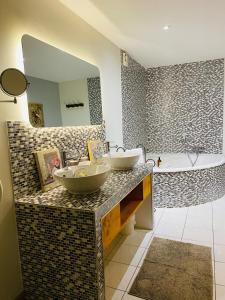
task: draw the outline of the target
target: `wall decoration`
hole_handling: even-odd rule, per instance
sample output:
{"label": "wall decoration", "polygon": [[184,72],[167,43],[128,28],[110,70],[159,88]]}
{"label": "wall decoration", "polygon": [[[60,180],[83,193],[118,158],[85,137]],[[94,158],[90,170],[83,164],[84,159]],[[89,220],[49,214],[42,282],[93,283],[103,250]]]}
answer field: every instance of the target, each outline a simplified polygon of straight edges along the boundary
{"label": "wall decoration", "polygon": [[33,127],[44,127],[44,117],[43,108],[43,104],[38,103],[34,103],[30,102],[31,103],[28,103],[29,114],[29,118],[30,122]]}
{"label": "wall decoration", "polygon": [[104,143],[101,141],[97,140],[95,141],[89,141],[88,144],[88,148],[89,156],[90,160],[94,162],[97,161],[102,158],[105,152],[104,149]]}
{"label": "wall decoration", "polygon": [[61,168],[62,167],[60,154],[58,149],[54,148],[50,148],[52,149],[48,149],[35,152],[35,156],[38,169],[41,186],[43,191],[47,191],[55,187],[59,186],[59,184],[54,178],[54,171]]}

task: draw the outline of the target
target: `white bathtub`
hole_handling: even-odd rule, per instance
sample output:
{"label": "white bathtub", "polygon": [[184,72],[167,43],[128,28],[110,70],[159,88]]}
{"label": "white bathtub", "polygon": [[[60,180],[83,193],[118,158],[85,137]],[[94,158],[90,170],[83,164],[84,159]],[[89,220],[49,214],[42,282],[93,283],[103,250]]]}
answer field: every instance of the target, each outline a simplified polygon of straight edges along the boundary
{"label": "white bathtub", "polygon": [[[179,207],[196,205],[212,201],[222,197],[225,193],[225,159],[223,155],[219,154],[200,154],[196,163],[193,167],[187,155],[183,153],[173,154],[162,154],[148,153],[147,158],[156,160],[160,157],[162,161],[160,168],[154,166],[154,191],[153,195],[154,201],[156,207]],[[191,157],[194,162],[196,155],[192,153]]]}
{"label": "white bathtub", "polygon": [[[200,154],[197,160],[195,165],[193,167],[186,153],[165,153],[161,154],[151,153],[147,153],[147,159],[151,158],[155,160],[156,163],[159,157],[162,161],[160,165],[160,167],[155,166],[154,169],[154,173],[174,172],[178,172],[196,170],[205,169],[215,167],[221,165],[225,163],[225,159],[224,155],[220,154]],[[194,162],[196,158],[196,154],[191,154],[190,156],[193,162]]]}

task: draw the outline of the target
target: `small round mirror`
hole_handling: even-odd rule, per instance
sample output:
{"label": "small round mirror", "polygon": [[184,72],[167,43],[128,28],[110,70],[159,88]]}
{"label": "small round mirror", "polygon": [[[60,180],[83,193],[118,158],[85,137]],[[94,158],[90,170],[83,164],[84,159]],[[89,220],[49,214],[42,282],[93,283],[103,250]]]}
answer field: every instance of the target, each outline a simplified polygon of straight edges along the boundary
{"label": "small round mirror", "polygon": [[10,68],[5,70],[1,73],[0,80],[0,84],[1,88],[7,95],[14,96],[14,97],[22,95],[26,90],[29,83],[28,82],[25,76],[20,70],[14,68]]}

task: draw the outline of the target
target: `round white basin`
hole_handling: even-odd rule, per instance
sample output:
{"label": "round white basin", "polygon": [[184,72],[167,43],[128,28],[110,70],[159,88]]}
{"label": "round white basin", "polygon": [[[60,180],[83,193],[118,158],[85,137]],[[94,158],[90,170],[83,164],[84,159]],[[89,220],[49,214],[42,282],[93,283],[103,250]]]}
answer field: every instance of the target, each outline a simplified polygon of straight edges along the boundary
{"label": "round white basin", "polygon": [[98,190],[105,182],[110,172],[110,167],[106,165],[92,165],[88,166],[79,166],[71,167],[67,169],[63,169],[57,170],[54,174],[55,179],[61,183],[70,193],[75,194],[87,194],[92,193]]}
{"label": "round white basin", "polygon": [[132,169],[137,163],[139,159],[140,155],[131,151],[126,151],[128,152],[123,152],[110,154],[110,161],[112,169],[117,170],[125,170]]}

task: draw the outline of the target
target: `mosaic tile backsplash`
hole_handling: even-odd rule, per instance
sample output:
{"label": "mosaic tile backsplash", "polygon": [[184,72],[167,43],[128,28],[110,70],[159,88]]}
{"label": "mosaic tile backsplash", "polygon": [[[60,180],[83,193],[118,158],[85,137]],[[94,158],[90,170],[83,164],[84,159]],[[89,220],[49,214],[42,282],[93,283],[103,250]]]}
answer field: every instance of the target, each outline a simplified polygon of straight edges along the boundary
{"label": "mosaic tile backsplash", "polygon": [[[146,144],[146,133],[147,135],[145,120],[146,122],[146,86],[147,78],[145,68],[143,67],[128,55],[128,66],[124,66],[121,62],[121,75],[122,99],[122,104],[123,126],[123,138],[124,146],[129,149],[134,148],[139,144]],[[122,55],[123,51],[121,51],[121,60],[122,62]]]}
{"label": "mosaic tile backsplash", "polygon": [[34,128],[27,124],[20,122],[7,122],[8,127],[9,147],[11,162],[11,169],[14,193],[15,200],[26,195],[33,194],[41,189],[37,168],[33,152],[39,150],[46,148],[56,147],[69,153],[77,155],[77,150],[82,156],[87,156],[87,142],[90,140],[105,140],[105,130],[104,125],[86,126],[64,127],[38,128]]}
{"label": "mosaic tile backsplash", "polygon": [[90,119],[92,125],[101,124],[103,123],[102,109],[101,90],[100,77],[93,77],[91,78],[87,78],[88,96],[89,101]]}
{"label": "mosaic tile backsplash", "polygon": [[146,100],[147,122],[147,147],[150,152],[185,152],[187,145],[184,141],[185,136],[188,143],[197,146],[204,146],[206,153],[222,153],[223,125],[223,108],[224,86],[224,59],[216,59],[207,61],[191,63],[147,69],[148,83]]}

